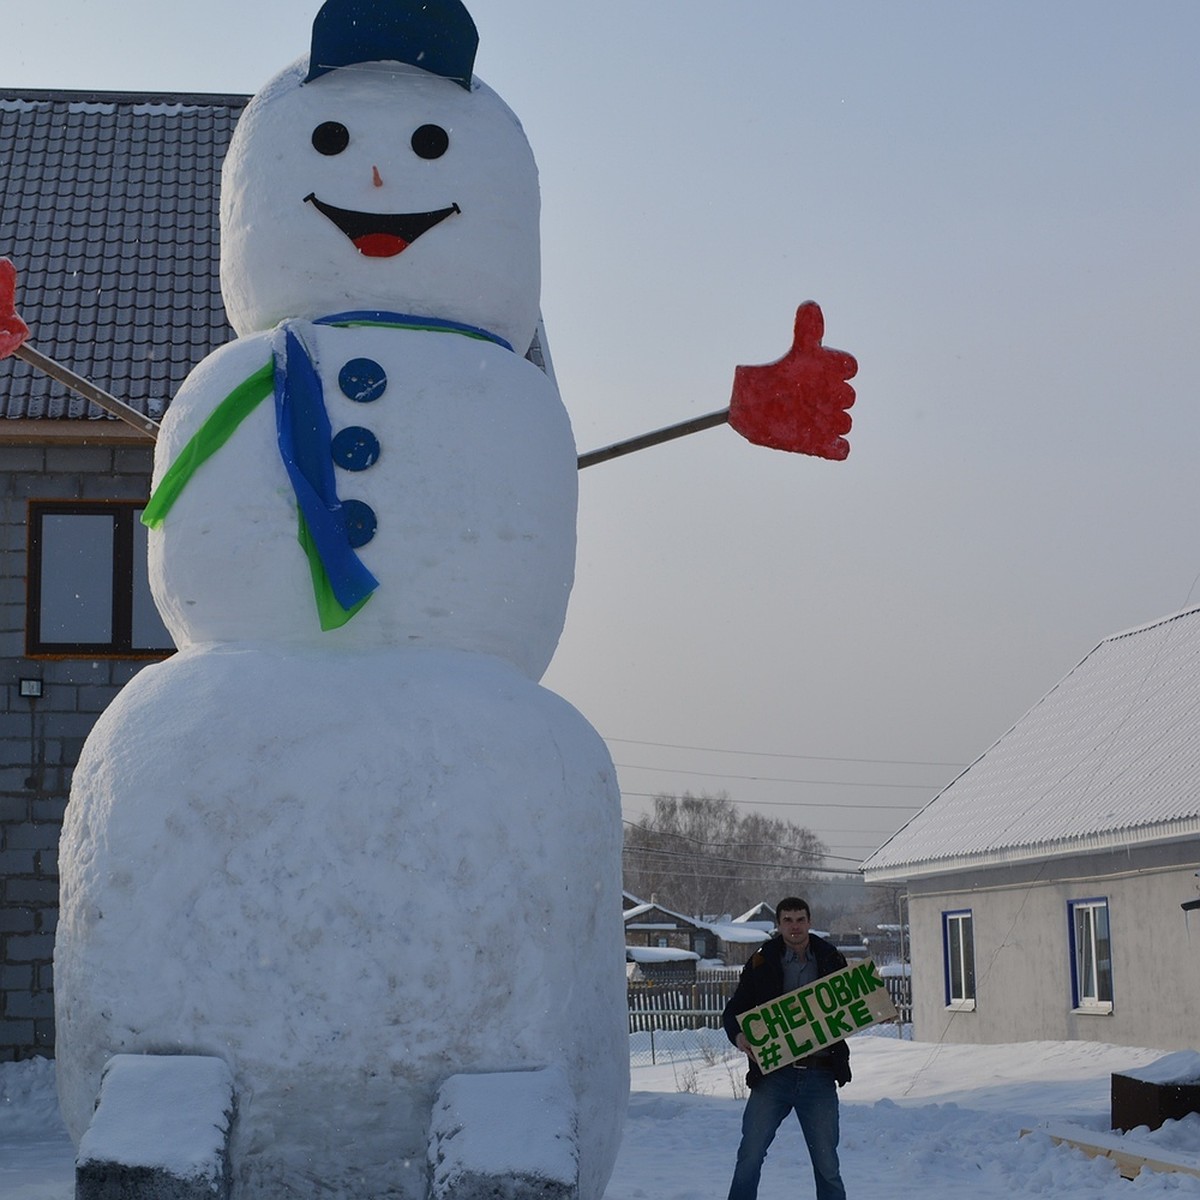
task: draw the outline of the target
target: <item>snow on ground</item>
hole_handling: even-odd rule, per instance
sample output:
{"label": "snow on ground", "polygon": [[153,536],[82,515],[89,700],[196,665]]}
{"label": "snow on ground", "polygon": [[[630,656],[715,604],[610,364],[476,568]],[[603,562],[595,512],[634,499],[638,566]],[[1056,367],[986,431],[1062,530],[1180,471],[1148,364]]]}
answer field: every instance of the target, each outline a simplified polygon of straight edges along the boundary
{"label": "snow on ground", "polygon": [[[1133,1182],[1123,1180],[1112,1164],[1054,1144],[1044,1133],[1021,1138],[1020,1130],[1054,1120],[1108,1134],[1110,1074],[1144,1068],[1164,1057],[1163,1051],[1086,1043],[1035,1043],[995,1046],[934,1045],[861,1034],[852,1040],[853,1082],[842,1090],[842,1170],[851,1198],[910,1194],[928,1200],[1011,1200],[1016,1196],[1044,1196],[1059,1200],[1129,1200],[1144,1196],[1200,1197],[1200,1177],[1143,1171]],[[740,1056],[731,1056],[721,1034],[656,1035],[652,1065],[648,1034],[631,1038],[632,1092],[622,1148],[605,1200],[711,1200],[725,1195],[738,1138],[742,1101]],[[72,1150],[56,1110],[52,1062],[0,1063],[0,1195],[6,1200],[70,1200],[73,1192]],[[759,1200],[799,1200],[812,1194],[811,1176],[798,1128],[785,1123],[766,1164]],[[1125,1148],[1168,1158],[1200,1157],[1200,1114],[1153,1131],[1136,1130],[1122,1138]]]}
{"label": "snow on ground", "polygon": [[59,1115],[55,1087],[53,1062],[42,1057],[18,1063],[0,1063],[0,1196],[7,1200],[70,1200],[73,1196],[73,1172],[74,1152]]}

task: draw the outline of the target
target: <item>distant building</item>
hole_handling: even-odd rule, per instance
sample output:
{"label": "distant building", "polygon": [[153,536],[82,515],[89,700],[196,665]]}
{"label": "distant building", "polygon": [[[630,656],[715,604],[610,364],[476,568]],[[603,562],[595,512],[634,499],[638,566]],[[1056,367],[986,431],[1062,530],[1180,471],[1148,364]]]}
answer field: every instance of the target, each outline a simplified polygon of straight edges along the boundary
{"label": "distant building", "polygon": [[695,961],[718,960],[728,966],[741,965],[770,935],[770,929],[764,931],[759,923],[734,921],[714,922],[686,916],[659,905],[657,901],[643,902],[625,892],[623,919],[625,923],[627,948],[649,947],[664,951],[685,951],[695,956]]}
{"label": "distant building", "polygon": [[1183,907],[1196,899],[1200,856],[1200,608],[1193,608],[1103,640],[1000,739],[862,865],[868,883],[908,883],[915,1035],[918,1040],[985,1043],[1034,1040],[1084,1040],[1176,1050],[1196,1047],[1196,1005],[1200,990],[1200,952]]}
{"label": "distant building", "polygon": [[632,906],[623,911],[626,947],[644,947],[687,952],[697,959],[716,957],[716,939],[705,924],[660,906],[655,902]]}

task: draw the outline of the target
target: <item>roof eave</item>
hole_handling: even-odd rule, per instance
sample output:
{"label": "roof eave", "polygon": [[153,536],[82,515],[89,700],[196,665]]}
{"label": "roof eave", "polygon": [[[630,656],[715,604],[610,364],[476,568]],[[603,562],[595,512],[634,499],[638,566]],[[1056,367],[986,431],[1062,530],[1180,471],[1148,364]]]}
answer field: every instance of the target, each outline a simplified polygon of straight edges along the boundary
{"label": "roof eave", "polygon": [[60,419],[15,418],[0,420],[0,445],[17,446],[44,444],[65,444],[78,445],[103,443],[107,445],[153,445],[153,440],[149,434],[140,431],[122,421],[107,418],[89,419]]}
{"label": "roof eave", "polygon": [[116,91],[84,89],[42,89],[11,87],[1,87],[0,102],[103,104],[122,104],[180,106],[195,105],[209,107],[216,105],[243,107],[251,97],[247,94],[233,93]]}
{"label": "roof eave", "polygon": [[982,852],[907,863],[898,863],[872,868],[867,861],[860,867],[865,883],[895,883],[983,869],[1000,868],[1171,843],[1200,837],[1200,815],[1137,828],[1109,831],[1034,845],[1007,847]]}

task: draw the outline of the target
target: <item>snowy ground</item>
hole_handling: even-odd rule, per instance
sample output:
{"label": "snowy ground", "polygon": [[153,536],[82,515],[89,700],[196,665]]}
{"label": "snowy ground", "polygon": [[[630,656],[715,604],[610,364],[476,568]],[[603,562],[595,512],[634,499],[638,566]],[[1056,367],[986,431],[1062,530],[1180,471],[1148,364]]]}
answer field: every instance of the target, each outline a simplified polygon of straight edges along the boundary
{"label": "snowy ground", "polygon": [[[1133,1182],[1123,1181],[1112,1164],[1052,1144],[1044,1134],[1020,1138],[1020,1130],[1050,1121],[1069,1122],[1103,1134],[1108,1132],[1110,1075],[1151,1064],[1164,1052],[1087,1043],[1037,1043],[1002,1046],[940,1046],[860,1034],[851,1044],[855,1080],[842,1091],[842,1168],[851,1198],[902,1194],[928,1200],[1010,1200],[1015,1196],[1045,1196],[1060,1200],[1102,1200],[1147,1195],[1200,1197],[1200,1177],[1144,1172]],[[709,1200],[725,1195],[739,1128],[741,1067],[720,1041],[702,1042],[689,1033],[685,1047],[658,1034],[652,1066],[645,1034],[633,1039],[633,1089],[621,1154],[605,1200]],[[70,1200],[73,1191],[72,1150],[57,1115],[51,1062],[0,1063],[0,1195],[6,1200]],[[799,1200],[812,1194],[810,1176],[798,1129],[784,1125],[764,1171],[760,1200]],[[1200,1115],[1149,1132],[1144,1129],[1125,1136],[1125,1148],[1200,1162]]]}

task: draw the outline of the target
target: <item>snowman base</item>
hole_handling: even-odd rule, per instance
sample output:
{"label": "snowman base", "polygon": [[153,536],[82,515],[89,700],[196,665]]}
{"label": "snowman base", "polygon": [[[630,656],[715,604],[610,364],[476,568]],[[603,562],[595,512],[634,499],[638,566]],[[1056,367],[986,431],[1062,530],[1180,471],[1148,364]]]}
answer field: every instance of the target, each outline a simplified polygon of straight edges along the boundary
{"label": "snowman base", "polygon": [[577,1110],[567,1076],[560,1067],[539,1070],[452,1076],[441,1085],[433,1109],[429,1141],[431,1200],[578,1200]]}
{"label": "snowman base", "polygon": [[[241,643],[187,649],[137,674],[97,724],[76,769],[63,846],[65,888],[56,945],[57,1071],[63,1119],[76,1139],[88,1128],[104,1065],[114,1053],[156,1055],[165,1048],[220,1057],[234,1073],[239,1112],[232,1147],[235,1196],[249,1200],[427,1200],[430,1121],[435,1098],[452,1076],[518,1076],[552,1066],[565,1074],[578,1120],[579,1193],[583,1200],[600,1200],[616,1154],[628,1085],[619,871],[620,811],[610,760],[600,738],[569,705],[498,659],[437,648],[359,652]],[[507,1093],[497,1109],[517,1107]]]}
{"label": "snowman base", "polygon": [[235,1107],[233,1079],[226,1064],[216,1057],[181,1055],[121,1055],[112,1056],[105,1068],[96,1110],[80,1144],[76,1162],[75,1200],[228,1200],[232,1185],[230,1143]]}

